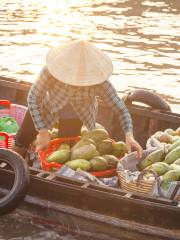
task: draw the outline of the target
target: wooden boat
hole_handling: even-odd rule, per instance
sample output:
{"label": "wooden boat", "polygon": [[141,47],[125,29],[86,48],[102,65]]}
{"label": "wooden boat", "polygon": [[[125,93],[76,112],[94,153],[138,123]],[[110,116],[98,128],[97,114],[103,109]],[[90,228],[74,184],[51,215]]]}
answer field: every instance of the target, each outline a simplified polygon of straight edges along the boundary
{"label": "wooden boat", "polygon": [[[79,234],[97,239],[111,240],[123,239],[128,240],[133,239],[145,240],[149,239],[158,240],[163,239],[176,240],[180,239],[180,205],[177,201],[160,198],[155,198],[127,192],[123,190],[93,184],[66,177],[60,176],[41,170],[30,168],[30,185],[28,193],[24,201],[18,209],[18,213],[57,228],[68,229],[74,233]],[[149,107],[144,107],[132,104],[128,106],[133,118],[135,137],[143,146],[146,141],[149,134],[158,129],[163,130],[167,128],[177,128],[180,123],[180,114],[162,110],[157,111]],[[19,82],[13,79],[0,77],[0,97],[8,99],[15,103],[26,105],[26,98],[31,83]],[[119,126],[115,120],[116,118],[106,106],[100,104],[100,109],[98,117],[98,121],[105,125],[111,135],[115,139],[120,139],[123,135]],[[0,191],[6,191],[13,180],[13,173],[8,169],[4,168],[0,168]]]}

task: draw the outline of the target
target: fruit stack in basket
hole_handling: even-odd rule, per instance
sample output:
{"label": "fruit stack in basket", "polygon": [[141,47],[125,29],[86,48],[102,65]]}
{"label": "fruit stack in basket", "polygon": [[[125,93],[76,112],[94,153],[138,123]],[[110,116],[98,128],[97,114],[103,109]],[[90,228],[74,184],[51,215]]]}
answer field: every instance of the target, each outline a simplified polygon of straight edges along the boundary
{"label": "fruit stack in basket", "polygon": [[39,160],[40,158],[42,168],[46,170],[56,170],[63,165],[65,165],[74,170],[80,169],[91,172],[95,176],[103,177],[112,176],[116,174],[116,167],[119,160],[127,151],[125,143],[121,141],[117,142],[109,138],[109,135],[106,129],[100,124],[96,123],[96,128],[89,132],[85,126],[82,127],[81,132],[81,136],[77,137],[58,139],[52,140],[47,150],[48,151],[39,151]]}
{"label": "fruit stack in basket", "polygon": [[175,130],[171,129],[167,129],[164,131],[159,131],[154,134],[147,142],[147,150],[144,150],[142,159],[137,159],[136,155],[137,154],[133,153],[121,159],[121,162],[118,166],[118,174],[121,185],[121,187],[129,191],[160,196],[170,198],[176,198],[180,197],[176,192],[180,192],[178,189],[180,185],[180,127]]}

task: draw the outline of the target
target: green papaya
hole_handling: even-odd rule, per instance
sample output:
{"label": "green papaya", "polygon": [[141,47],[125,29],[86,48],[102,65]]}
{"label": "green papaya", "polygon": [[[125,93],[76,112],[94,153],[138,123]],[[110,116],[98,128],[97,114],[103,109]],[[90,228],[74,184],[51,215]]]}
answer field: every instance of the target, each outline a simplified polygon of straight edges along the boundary
{"label": "green papaya", "polygon": [[177,147],[173,150],[168,153],[165,158],[164,162],[168,163],[169,164],[175,163],[173,162],[176,161],[179,157],[180,159],[180,146],[179,146]]}
{"label": "green papaya", "polygon": [[172,181],[162,181],[160,185],[160,186],[162,189],[167,191],[169,189],[171,182]]}
{"label": "green papaya", "polygon": [[50,163],[52,162],[63,163],[70,159],[70,151],[66,149],[61,149],[63,150],[58,150],[54,152],[50,155],[47,157],[47,161]]}
{"label": "green papaya", "polygon": [[[81,132],[80,130],[82,136],[89,131],[85,125],[84,124],[81,128]],[[102,125],[96,122],[95,125],[95,129],[105,129]]]}
{"label": "green papaya", "polygon": [[179,136],[180,136],[180,127],[178,127],[175,132],[176,132],[176,135]]}
{"label": "green papaya", "polygon": [[112,152],[113,146],[112,141],[108,139],[104,139],[106,140],[103,140],[97,144],[96,149],[97,147],[97,151],[101,154],[99,155],[110,154]]}
{"label": "green papaya", "polygon": [[106,160],[108,164],[108,169],[116,168],[118,163],[119,159],[113,155],[111,155],[105,154],[107,155],[102,155],[103,158],[106,159]]}
{"label": "green papaya", "polygon": [[113,148],[112,153],[113,155],[119,158],[124,156],[126,152],[127,153],[128,152],[126,144],[122,141],[117,141],[119,142],[114,142],[113,144]]}
{"label": "green papaya", "polygon": [[170,168],[168,164],[163,162],[158,162],[153,164],[146,168],[154,171],[160,176],[164,174],[168,171],[170,170]]}
{"label": "green papaya", "polygon": [[177,158],[179,159],[175,160],[174,164],[179,165],[180,165],[180,158]]}
{"label": "green papaya", "polygon": [[172,143],[172,136],[165,132],[163,132],[159,137],[159,139],[157,139],[161,142],[170,143]]}
{"label": "green papaya", "polygon": [[59,150],[69,150],[70,152],[70,145],[65,143],[64,143],[60,145],[58,149]]}
{"label": "green papaya", "polygon": [[96,145],[95,141],[92,139],[79,139],[81,140],[77,142],[71,149],[72,151],[82,146],[91,144]]}
{"label": "green papaya", "polygon": [[89,160],[93,158],[94,157],[99,155],[99,153],[96,149],[96,147],[92,144],[87,144],[89,145],[85,145],[73,150],[72,149],[71,156],[71,160],[76,159],[84,159]]}
{"label": "green papaya", "polygon": [[91,168],[92,171],[102,171],[107,169],[108,168],[108,164],[106,159],[100,156],[96,157],[94,157],[94,158],[90,160]]}
{"label": "green papaya", "polygon": [[180,165],[174,164],[176,163],[174,163],[170,165],[170,170],[179,170],[180,172]]}
{"label": "green papaya", "polygon": [[162,131],[158,131],[154,134],[153,135],[152,137],[157,138],[155,139],[159,140],[159,137],[164,133]]}
{"label": "green papaya", "polygon": [[159,162],[163,160],[165,156],[165,154],[164,149],[158,149],[151,153],[144,159],[138,164],[137,165],[138,169],[141,170],[142,170],[156,162]]}
{"label": "green papaya", "polygon": [[65,163],[65,165],[74,170],[77,170],[79,167],[81,170],[88,171],[91,167],[91,166],[90,162],[84,159],[74,159],[76,160],[72,160]]}
{"label": "green papaya", "polygon": [[166,181],[176,181],[180,180],[180,170],[176,169],[177,170],[171,170],[167,172],[163,175],[163,180]]}
{"label": "green papaya", "polygon": [[169,153],[170,152],[177,147],[180,146],[180,139],[179,139],[173,143],[169,149]]}
{"label": "green papaya", "polygon": [[86,132],[87,134],[88,130],[86,126],[84,125],[82,125],[80,132],[81,132],[81,136],[83,136]]}
{"label": "green papaya", "polygon": [[171,170],[165,173],[162,177],[161,187],[165,190],[168,190],[169,187],[171,182],[175,181],[179,181],[180,179],[180,170],[176,170],[178,169],[174,170]]}
{"label": "green papaya", "polygon": [[176,133],[173,129],[169,128],[170,129],[166,129],[164,132],[169,134],[170,135],[174,136]]}
{"label": "green papaya", "polygon": [[175,143],[175,142],[180,140],[180,136],[173,136],[172,139],[172,144]]}
{"label": "green papaya", "polygon": [[85,132],[82,137],[82,139],[90,139],[88,138],[92,139],[96,142],[98,142],[108,138],[109,137],[108,132],[104,129],[94,129],[91,131]]}

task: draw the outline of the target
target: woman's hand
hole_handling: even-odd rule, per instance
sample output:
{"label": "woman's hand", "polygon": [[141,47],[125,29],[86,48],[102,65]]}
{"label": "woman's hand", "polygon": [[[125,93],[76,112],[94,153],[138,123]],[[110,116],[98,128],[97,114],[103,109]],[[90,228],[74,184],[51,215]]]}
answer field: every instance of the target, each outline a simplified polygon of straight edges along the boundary
{"label": "woman's hand", "polygon": [[36,150],[38,151],[42,149],[47,147],[50,141],[50,134],[48,130],[49,129],[44,129],[40,130],[37,136],[36,141]]}
{"label": "woman's hand", "polygon": [[133,134],[130,132],[129,132],[125,134],[127,149],[128,149],[128,153],[132,152],[133,150],[137,151],[138,157],[139,158],[143,157],[142,156],[142,152],[143,150],[142,148],[139,144],[134,138]]}

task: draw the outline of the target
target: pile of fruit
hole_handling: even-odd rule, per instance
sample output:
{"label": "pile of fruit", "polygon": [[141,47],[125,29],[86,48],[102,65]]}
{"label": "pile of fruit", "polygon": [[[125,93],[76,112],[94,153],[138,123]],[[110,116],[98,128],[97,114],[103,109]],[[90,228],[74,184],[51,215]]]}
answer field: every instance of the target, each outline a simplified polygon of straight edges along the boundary
{"label": "pile of fruit", "polygon": [[[145,169],[149,169],[152,170],[158,174],[162,179],[161,185],[163,189],[168,189],[172,181],[180,181],[180,127],[175,130],[171,129],[166,129],[164,132],[160,131],[156,132],[153,136],[155,138],[161,143],[162,143],[159,148],[150,154],[138,164],[137,168],[141,171]],[[148,174],[147,177],[151,177],[151,174]]]}
{"label": "pile of fruit", "polygon": [[53,152],[48,156],[47,155],[46,161],[49,163],[56,162],[54,163],[64,164],[74,170],[79,168],[86,171],[103,171],[109,169],[115,169],[117,165],[119,159],[127,152],[127,148],[124,142],[120,141],[116,142],[110,139],[107,130],[100,124],[96,123],[96,127],[93,131],[88,131],[84,125],[81,129],[81,134],[80,138],[73,146],[67,143],[63,143]]}

